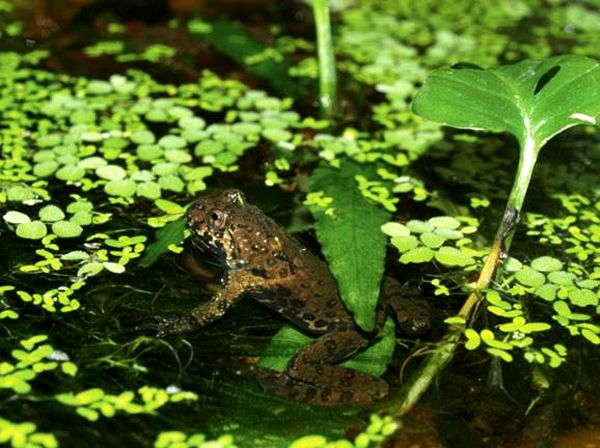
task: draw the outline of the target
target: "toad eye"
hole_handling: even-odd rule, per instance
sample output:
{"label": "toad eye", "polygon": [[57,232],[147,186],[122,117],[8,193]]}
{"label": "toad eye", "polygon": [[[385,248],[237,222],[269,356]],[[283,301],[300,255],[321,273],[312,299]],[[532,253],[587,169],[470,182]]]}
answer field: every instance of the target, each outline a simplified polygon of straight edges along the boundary
{"label": "toad eye", "polygon": [[220,211],[215,209],[211,211],[210,216],[210,222],[213,227],[216,228],[222,227],[224,225],[226,216],[223,212]]}

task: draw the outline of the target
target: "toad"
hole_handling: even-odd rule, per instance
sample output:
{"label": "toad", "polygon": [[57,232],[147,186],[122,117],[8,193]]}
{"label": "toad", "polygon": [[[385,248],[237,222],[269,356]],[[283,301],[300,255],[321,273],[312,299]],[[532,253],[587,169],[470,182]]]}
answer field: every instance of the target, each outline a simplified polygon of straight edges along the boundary
{"label": "toad", "polygon": [[342,302],[337,285],[325,262],[288,234],[272,219],[255,206],[248,203],[240,190],[230,189],[213,198],[202,198],[191,204],[187,214],[188,224],[193,234],[218,256],[224,268],[222,287],[211,300],[200,305],[185,315],[161,321],[158,330],[159,337],[187,332],[209,324],[220,318],[238,301],[249,297],[280,314],[298,328],[317,337],[314,341],[300,350],[289,362],[284,372],[267,371],[258,375],[264,389],[274,394],[314,404],[327,405],[370,402],[383,398],[388,392],[388,385],[384,380],[338,365],[375,342],[388,314],[394,316],[400,330],[411,335],[423,334],[430,326],[429,310],[423,299],[407,299],[402,297],[400,283],[386,276],[382,285],[375,330],[368,333],[359,328]]}

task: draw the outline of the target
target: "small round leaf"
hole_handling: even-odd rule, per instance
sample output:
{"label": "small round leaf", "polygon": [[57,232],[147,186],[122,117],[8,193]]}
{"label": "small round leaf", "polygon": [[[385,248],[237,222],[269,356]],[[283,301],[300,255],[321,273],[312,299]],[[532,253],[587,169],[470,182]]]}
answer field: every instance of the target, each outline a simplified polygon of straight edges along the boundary
{"label": "small round leaf", "polygon": [[80,236],[84,229],[78,224],[74,222],[68,221],[59,221],[52,224],[52,230],[54,234],[61,238],[71,238]]}
{"label": "small round leaf", "polygon": [[22,238],[27,239],[37,240],[43,238],[47,233],[47,227],[43,222],[39,221],[32,221],[30,222],[24,222],[17,225],[16,232],[17,236]]}

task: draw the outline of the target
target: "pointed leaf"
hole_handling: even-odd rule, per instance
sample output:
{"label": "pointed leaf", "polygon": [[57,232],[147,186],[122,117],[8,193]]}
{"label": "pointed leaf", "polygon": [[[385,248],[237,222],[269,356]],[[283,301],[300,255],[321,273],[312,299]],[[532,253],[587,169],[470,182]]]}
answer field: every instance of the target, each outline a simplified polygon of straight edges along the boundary
{"label": "pointed leaf", "polygon": [[[365,199],[358,189],[355,176],[362,175],[370,179],[376,176],[367,166],[346,162],[338,169],[330,167],[321,167],[314,171],[310,180],[312,191],[323,191],[325,196],[333,198],[333,202],[326,208],[315,205],[308,206],[316,221],[315,227],[324,254],[329,263],[329,268],[336,279],[344,302],[352,313],[359,326],[367,330],[372,330],[374,326],[375,312],[379,294],[379,285],[383,276],[387,237],[380,230],[381,226],[390,220],[391,214],[382,207]],[[328,208],[333,208],[333,213],[328,213]]]}

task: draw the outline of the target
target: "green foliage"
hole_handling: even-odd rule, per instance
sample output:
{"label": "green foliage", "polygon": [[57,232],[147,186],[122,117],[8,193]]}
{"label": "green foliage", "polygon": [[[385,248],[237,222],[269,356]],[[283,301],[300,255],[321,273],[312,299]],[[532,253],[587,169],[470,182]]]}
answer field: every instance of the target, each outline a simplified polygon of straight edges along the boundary
{"label": "green foliage", "polygon": [[188,436],[184,433],[177,431],[165,431],[160,433],[154,443],[154,448],[236,448],[233,437],[229,435],[223,435],[215,440],[208,440],[204,434],[198,433]]}
{"label": "green foliage", "polygon": [[400,263],[422,263],[434,260],[447,267],[465,267],[472,269],[477,259],[484,255],[484,252],[473,249],[471,240],[466,235],[471,234],[477,231],[477,224],[476,219],[465,217],[436,216],[427,221],[411,220],[404,224],[396,222],[389,222],[381,226],[382,232],[389,236],[391,244],[402,254],[400,258]]}
{"label": "green foliage", "polygon": [[[342,439],[334,441],[328,441],[326,437],[318,435],[309,435],[298,438],[289,444],[287,448],[367,448],[377,446],[397,431],[402,426],[389,416],[380,416],[373,414],[366,429],[357,435],[353,441]],[[226,434],[214,440],[208,440],[204,434],[198,433],[188,436],[184,433],[179,431],[166,431],[159,434],[154,443],[154,448],[234,448],[238,446],[231,435]]]}
{"label": "green foliage", "polygon": [[13,362],[4,361],[0,363],[0,389],[7,389],[12,390],[15,394],[24,395],[30,393],[32,390],[31,382],[38,376],[44,372],[52,371],[59,368],[65,374],[71,376],[75,376],[77,372],[77,366],[69,360],[68,356],[64,353],[56,350],[49,344],[40,344],[48,339],[48,335],[36,335],[19,342],[22,348],[12,350],[11,355],[14,360]]}
{"label": "green foliage", "polygon": [[555,135],[569,127],[587,122],[595,123],[595,118],[600,112],[600,90],[598,86],[600,79],[600,66],[594,59],[566,54],[540,61],[524,61],[517,64],[485,69],[468,65],[433,71],[412,105],[416,113],[432,120],[460,128],[492,130],[498,132],[508,132],[517,138],[523,148],[532,139],[538,149]]}
{"label": "green foliage", "polygon": [[390,416],[381,417],[374,414],[370,418],[370,422],[364,431],[359,434],[351,441],[344,439],[330,442],[325,437],[318,435],[307,435],[296,440],[289,445],[289,448],[367,448],[377,446],[398,430],[400,426],[397,421],[393,420]]}
{"label": "green foliage", "polygon": [[156,410],[169,403],[175,403],[183,401],[195,401],[199,399],[196,393],[177,390],[163,389],[147,386],[143,386],[138,389],[138,393],[140,401],[136,402],[136,394],[132,391],[124,391],[117,395],[109,395],[99,388],[88,389],[77,393],[62,393],[55,396],[58,402],[67,406],[75,407],[77,414],[90,421],[96,421],[101,415],[107,418],[111,418],[118,412],[130,414],[153,414]]}
{"label": "green foliage", "polygon": [[383,276],[386,239],[377,229],[389,219],[390,214],[378,206],[367,201],[357,187],[357,177],[373,176],[370,171],[359,165],[348,163],[339,168],[321,167],[314,171],[310,181],[312,190],[322,192],[324,197],[335,198],[324,208],[311,201],[309,207],[315,219],[315,227],[324,254],[329,261],[329,268],[338,281],[340,292],[347,306],[353,313],[358,325],[367,330],[373,330],[375,321],[375,314],[379,293],[379,285]]}
{"label": "green foliage", "polygon": [[[368,349],[349,360],[342,362],[343,366],[364,372],[370,375],[378,377],[384,374],[392,358],[395,347],[395,326],[392,320],[388,318],[382,330],[381,339],[372,345]],[[314,339],[289,326],[284,326],[271,340],[268,345],[262,353],[259,366],[278,371],[283,371],[292,357],[303,347],[314,341]]]}
{"label": "green foliage", "polygon": [[35,424],[31,422],[15,423],[0,417],[0,443],[12,448],[20,448],[24,447],[31,448],[57,448],[59,445],[56,438],[53,434],[38,432]]}

